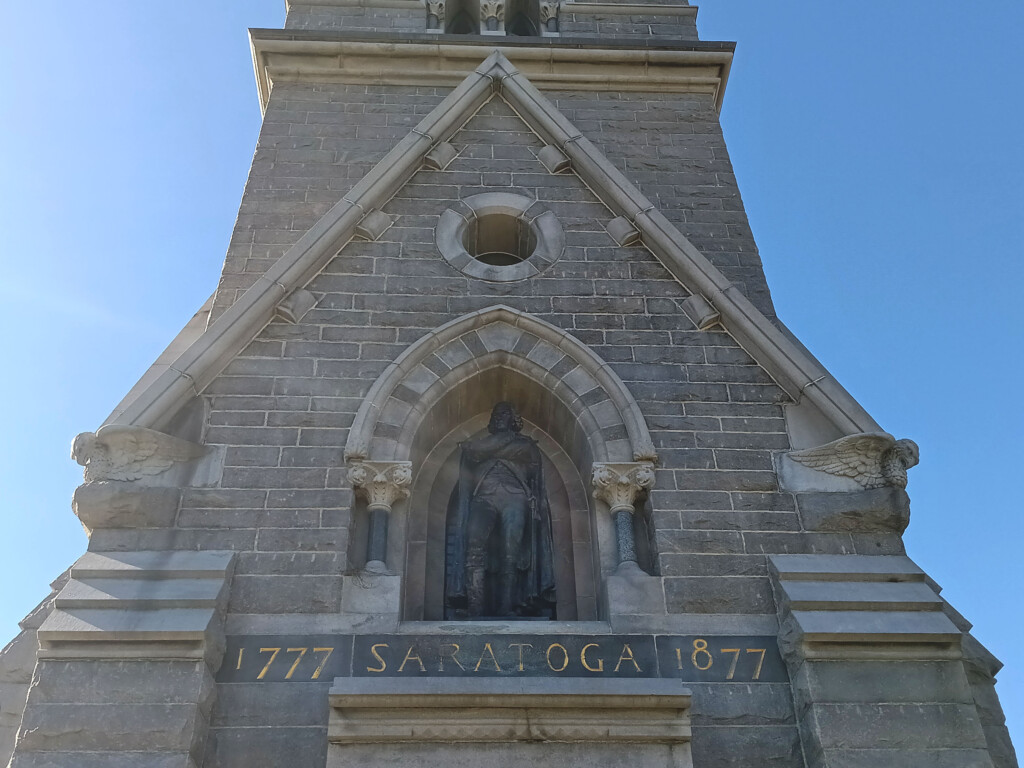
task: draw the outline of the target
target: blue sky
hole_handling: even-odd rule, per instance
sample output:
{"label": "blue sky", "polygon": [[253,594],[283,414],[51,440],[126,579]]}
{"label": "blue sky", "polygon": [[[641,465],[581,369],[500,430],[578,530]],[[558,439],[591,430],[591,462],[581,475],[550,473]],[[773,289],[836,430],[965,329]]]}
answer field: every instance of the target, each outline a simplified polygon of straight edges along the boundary
{"label": "blue sky", "polygon": [[[1024,152],[1021,148],[1024,5],[1012,0],[814,3],[706,0],[699,17],[702,38],[740,41],[721,117],[779,315],[889,432],[918,441],[923,461],[911,472],[912,522],[906,537],[908,552],[944,588],[943,595],[975,625],[974,634],[1006,664],[998,688],[1015,738],[1024,738],[1024,659],[1013,652],[1023,628],[1022,506],[1016,492],[1021,474],[1022,303],[1016,295],[1024,277]],[[96,427],[215,287],[260,124],[246,28],[282,26],[283,0],[238,0],[203,5],[110,0],[106,3],[8,4],[0,37],[0,314],[6,364],[0,382],[7,434],[0,445],[0,584],[0,644],[16,633],[16,624],[47,592],[46,585],[83,551],[87,541],[69,506],[82,472],[67,456],[73,435]]]}

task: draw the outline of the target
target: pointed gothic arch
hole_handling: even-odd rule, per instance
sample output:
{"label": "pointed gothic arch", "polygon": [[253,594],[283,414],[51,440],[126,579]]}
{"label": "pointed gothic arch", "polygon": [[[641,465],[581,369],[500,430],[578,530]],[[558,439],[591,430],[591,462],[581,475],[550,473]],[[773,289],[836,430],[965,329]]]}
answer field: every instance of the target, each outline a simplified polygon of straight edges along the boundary
{"label": "pointed gothic arch", "polygon": [[620,378],[596,353],[569,333],[527,313],[503,305],[499,305],[462,316],[434,330],[410,346],[377,379],[357,412],[345,448],[345,459],[408,460],[413,452],[412,436],[421,434],[420,426],[431,407],[470,373],[496,367],[514,369],[549,390],[577,420],[596,461],[653,461],[657,457],[646,423],[635,399]]}
{"label": "pointed gothic arch", "polygon": [[412,463],[413,478],[408,502],[394,510],[386,561],[403,566],[402,616],[407,620],[441,620],[445,514],[457,474],[459,442],[481,434],[496,401],[512,400],[525,423],[524,432],[538,441],[545,461],[545,475],[553,502],[552,523],[558,557],[554,562],[559,619],[598,619],[603,576],[615,568],[616,535],[609,515],[598,515],[589,489],[594,462],[654,461],[653,444],[638,404],[621,380],[596,353],[569,333],[523,312],[500,305],[459,317],[414,343],[378,378],[358,411],[346,447],[346,459]]}

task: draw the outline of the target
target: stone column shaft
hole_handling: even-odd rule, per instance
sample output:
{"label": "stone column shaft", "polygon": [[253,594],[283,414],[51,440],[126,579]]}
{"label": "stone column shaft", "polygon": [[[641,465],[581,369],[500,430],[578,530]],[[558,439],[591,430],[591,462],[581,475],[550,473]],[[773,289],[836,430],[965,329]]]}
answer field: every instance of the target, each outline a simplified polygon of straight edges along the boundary
{"label": "stone column shaft", "polygon": [[366,569],[370,571],[383,572],[386,568],[389,516],[394,503],[409,496],[409,486],[412,479],[412,465],[409,461],[391,462],[358,461],[351,464],[348,473],[348,479],[357,495],[366,499],[369,513],[369,530],[367,546]]}
{"label": "stone column shaft", "polygon": [[615,523],[617,538],[619,566],[630,563],[637,564],[637,557],[633,523],[636,502],[644,497],[653,486],[655,478],[653,462],[607,463],[594,463],[592,476],[593,494],[594,498],[607,504]]}

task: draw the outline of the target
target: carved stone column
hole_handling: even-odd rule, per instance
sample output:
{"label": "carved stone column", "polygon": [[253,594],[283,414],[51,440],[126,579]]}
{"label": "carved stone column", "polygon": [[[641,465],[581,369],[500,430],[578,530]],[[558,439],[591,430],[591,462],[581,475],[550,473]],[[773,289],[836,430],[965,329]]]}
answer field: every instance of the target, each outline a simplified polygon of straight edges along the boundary
{"label": "carved stone column", "polygon": [[409,496],[409,488],[412,478],[412,463],[407,461],[389,462],[358,461],[351,464],[348,473],[348,479],[356,494],[367,501],[370,520],[367,548],[366,570],[374,572],[386,572],[386,564],[388,533],[388,518],[394,503]]}
{"label": "carved stone column", "polygon": [[446,5],[445,0],[427,0],[427,27],[428,31],[432,31],[443,32],[446,18]]}
{"label": "carved stone column", "polygon": [[504,23],[505,5],[504,0],[481,0],[480,5],[481,34],[504,34]]}
{"label": "carved stone column", "polygon": [[618,547],[618,559],[620,567],[627,563],[637,564],[636,544],[633,529],[633,518],[636,502],[644,497],[653,486],[655,481],[654,466],[652,462],[632,462],[630,463],[594,463],[593,468],[592,480],[594,498],[607,504],[615,523]]}
{"label": "carved stone column", "polygon": [[542,33],[558,33],[559,29],[558,23],[559,9],[559,4],[558,0],[542,0],[539,4],[539,11]]}

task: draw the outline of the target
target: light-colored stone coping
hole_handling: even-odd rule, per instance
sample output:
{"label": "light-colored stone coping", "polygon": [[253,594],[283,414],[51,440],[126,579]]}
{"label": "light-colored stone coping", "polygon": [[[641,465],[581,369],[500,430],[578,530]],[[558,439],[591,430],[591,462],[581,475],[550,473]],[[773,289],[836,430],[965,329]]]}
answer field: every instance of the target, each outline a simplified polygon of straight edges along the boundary
{"label": "light-colored stone coping", "polygon": [[679,681],[658,679],[518,678],[336,678],[329,694],[331,710],[327,739],[335,744],[415,742],[426,743],[549,741],[573,743],[616,742],[686,744],[691,738],[690,718],[691,692]]}
{"label": "light-colored stone coping", "polygon": [[682,92],[711,94],[720,110],[733,58],[732,50],[596,47],[566,47],[444,42],[445,43],[305,39],[281,35],[279,31],[249,30],[261,108],[265,111],[274,82],[333,82],[399,85],[456,86],[466,78],[484,58],[496,50],[515,62],[516,67],[533,82],[547,89],[601,91]]}
{"label": "light-colored stone coping", "polygon": [[647,4],[623,4],[579,2],[567,2],[562,4],[561,9],[564,13],[583,14],[590,14],[662,16],[683,16],[696,17],[698,13],[698,6],[692,6]]}

